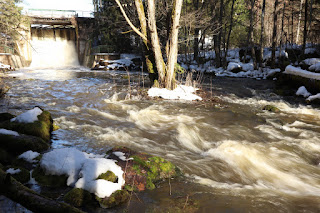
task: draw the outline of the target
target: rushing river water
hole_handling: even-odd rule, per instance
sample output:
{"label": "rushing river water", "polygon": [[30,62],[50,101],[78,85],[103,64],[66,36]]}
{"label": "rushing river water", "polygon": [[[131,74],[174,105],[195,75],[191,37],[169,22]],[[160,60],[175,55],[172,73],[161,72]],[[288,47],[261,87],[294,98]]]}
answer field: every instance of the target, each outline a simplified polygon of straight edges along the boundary
{"label": "rushing river water", "polygon": [[[139,73],[131,73],[131,84],[130,91],[132,95],[129,100],[128,78],[126,72],[108,72],[90,71],[83,68],[71,69],[28,69],[15,72],[16,78],[5,79],[11,88],[7,96],[1,103],[1,111],[17,114],[38,105],[51,112],[55,121],[61,128],[53,134],[53,148],[69,146],[76,147],[80,150],[97,153],[103,153],[114,146],[122,146],[164,157],[179,166],[193,183],[176,183],[176,190],[183,190],[201,200],[199,204],[201,212],[320,212],[320,111],[310,106],[288,103],[272,92],[272,82],[243,79],[214,78],[212,86],[213,93],[221,99],[220,104],[158,100],[141,100],[135,93],[143,81]],[[261,110],[266,104],[273,104],[280,109],[281,113],[272,113]],[[211,83],[202,86],[210,90]]]}

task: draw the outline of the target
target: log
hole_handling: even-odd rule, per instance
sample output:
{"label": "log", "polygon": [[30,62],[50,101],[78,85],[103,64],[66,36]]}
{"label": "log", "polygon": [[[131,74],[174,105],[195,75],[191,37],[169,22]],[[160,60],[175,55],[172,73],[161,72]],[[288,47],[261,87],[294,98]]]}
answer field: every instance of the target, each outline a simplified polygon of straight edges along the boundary
{"label": "log", "polygon": [[70,213],[81,213],[84,212],[80,210],[65,203],[59,202],[41,195],[37,193],[26,187],[16,180],[9,174],[6,174],[0,167],[0,193],[4,195],[14,201],[22,205],[26,208],[34,212],[49,213],[63,212]]}

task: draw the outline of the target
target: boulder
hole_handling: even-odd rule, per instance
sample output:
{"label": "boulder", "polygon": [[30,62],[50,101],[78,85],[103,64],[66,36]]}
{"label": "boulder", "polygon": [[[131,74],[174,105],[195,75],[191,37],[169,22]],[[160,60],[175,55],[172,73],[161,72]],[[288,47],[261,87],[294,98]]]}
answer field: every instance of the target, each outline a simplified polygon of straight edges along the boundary
{"label": "boulder", "polygon": [[23,134],[30,135],[42,138],[45,141],[49,142],[51,138],[51,133],[53,129],[53,121],[50,112],[46,111],[43,111],[38,117],[38,121],[34,121],[33,123],[22,123],[14,121],[12,123],[10,120],[6,120],[0,123],[0,128],[16,131]]}
{"label": "boulder", "polygon": [[84,205],[92,202],[92,197],[91,193],[83,189],[78,188],[74,188],[68,192],[64,197],[64,201],[76,207],[80,207],[84,206]]}
{"label": "boulder", "polygon": [[264,110],[276,113],[280,112],[280,110],[276,107],[272,105],[267,105],[263,107],[263,111]]}
{"label": "boulder", "polygon": [[40,185],[50,187],[62,187],[66,185],[67,181],[67,177],[64,175],[59,175],[61,176],[55,175],[49,175],[39,166],[35,168],[32,174],[32,176]]}
{"label": "boulder", "polygon": [[19,136],[13,135],[0,134],[0,147],[6,150],[6,151],[15,155],[18,155],[29,150],[40,152],[44,151],[48,149],[49,149],[50,145],[42,139],[38,137],[21,134]]}
{"label": "boulder", "polygon": [[127,201],[129,199],[130,195],[127,190],[119,190],[115,192],[109,197],[103,198],[96,197],[96,199],[99,203],[101,208],[111,208],[116,206]]}

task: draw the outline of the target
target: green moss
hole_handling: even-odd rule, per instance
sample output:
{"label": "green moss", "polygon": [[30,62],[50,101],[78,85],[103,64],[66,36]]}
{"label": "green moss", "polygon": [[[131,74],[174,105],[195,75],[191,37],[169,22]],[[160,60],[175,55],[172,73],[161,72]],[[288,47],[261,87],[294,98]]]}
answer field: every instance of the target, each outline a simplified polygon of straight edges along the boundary
{"label": "green moss", "polygon": [[102,198],[96,197],[96,199],[99,203],[102,208],[111,208],[125,202],[129,199],[130,195],[129,195],[128,191],[124,190],[117,190],[117,191],[113,193],[110,197]]}
{"label": "green moss", "polygon": [[[177,175],[176,168],[172,163],[160,157],[150,157],[145,160],[142,158],[138,156],[133,156],[134,162],[133,169],[136,170],[139,175],[146,175],[147,177],[146,184],[146,188],[151,190],[155,188],[155,184],[154,183],[161,180],[165,178],[169,178]],[[146,170],[147,170],[147,173],[142,173],[141,171],[141,167]]]}
{"label": "green moss", "polygon": [[32,177],[40,184],[44,186],[53,187],[65,186],[67,181],[67,177],[63,175],[60,176],[56,175],[46,175],[44,170],[39,166],[36,168],[35,168],[32,174]]}
{"label": "green moss", "polygon": [[39,137],[46,141],[50,141],[51,135],[51,133],[53,129],[53,122],[51,116],[51,114],[47,111],[43,111],[41,115],[38,116],[38,121],[36,121],[32,123],[27,123],[11,122],[8,120],[0,123],[0,128],[5,128],[11,130],[16,131],[20,133]]}
{"label": "green moss", "polygon": [[60,129],[60,128],[57,124],[53,123],[53,130],[51,131],[55,131]]}
{"label": "green moss", "polygon": [[280,110],[276,107],[272,105],[267,105],[263,107],[263,110],[265,110],[276,113],[280,112]]}
{"label": "green moss", "polygon": [[21,135],[17,136],[0,134],[0,147],[13,154],[20,154],[26,151],[30,150],[40,152],[47,150],[50,146],[50,145],[41,139],[42,138],[31,136],[25,135]]}
{"label": "green moss", "polygon": [[91,193],[83,189],[75,188],[74,188],[68,192],[64,197],[64,201],[76,207],[81,207],[88,203],[89,203],[92,201],[92,197]]}
{"label": "green moss", "polygon": [[118,178],[117,177],[112,171],[106,171],[108,172],[99,175],[97,179],[103,179],[114,183],[116,182]]}
{"label": "green moss", "polygon": [[25,183],[27,183],[30,179],[30,172],[26,169],[22,167],[12,166],[14,167],[9,167],[6,169],[12,168],[16,169],[20,169],[21,170],[20,172],[16,174],[11,174],[13,175],[10,175],[18,181],[24,184]]}

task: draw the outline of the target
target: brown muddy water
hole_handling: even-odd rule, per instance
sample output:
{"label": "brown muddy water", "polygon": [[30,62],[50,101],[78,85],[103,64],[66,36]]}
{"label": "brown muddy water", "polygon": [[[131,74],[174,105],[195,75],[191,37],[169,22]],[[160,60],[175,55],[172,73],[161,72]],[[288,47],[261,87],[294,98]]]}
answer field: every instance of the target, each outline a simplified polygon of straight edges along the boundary
{"label": "brown muddy water", "polygon": [[[144,81],[148,81],[146,76],[142,77],[139,73],[130,73],[130,91],[128,85],[128,77],[126,72],[108,72],[90,71],[80,67],[67,69],[27,69],[14,72],[15,78],[9,77],[5,80],[11,88],[7,96],[0,104],[0,112],[20,113],[35,106],[39,106],[51,112],[56,123],[61,129],[53,133],[52,148],[75,147],[83,151],[98,153],[104,153],[114,146],[124,146],[140,151],[163,157],[178,165],[187,177],[182,179],[166,181],[156,190],[135,194],[129,204],[124,205],[111,211],[150,212],[320,212],[320,112],[318,108],[285,100],[273,93],[273,82],[248,79],[214,78],[211,87],[211,81],[201,85],[212,93],[222,100],[218,103],[156,100],[141,100],[136,91],[141,89]],[[280,109],[281,113],[272,113],[261,110],[267,104],[275,105]],[[94,212],[108,212],[101,209]]]}

